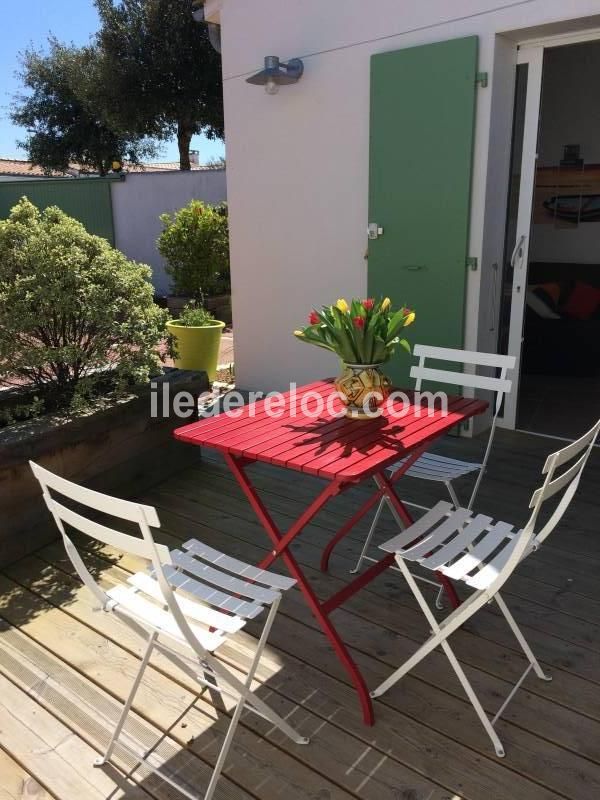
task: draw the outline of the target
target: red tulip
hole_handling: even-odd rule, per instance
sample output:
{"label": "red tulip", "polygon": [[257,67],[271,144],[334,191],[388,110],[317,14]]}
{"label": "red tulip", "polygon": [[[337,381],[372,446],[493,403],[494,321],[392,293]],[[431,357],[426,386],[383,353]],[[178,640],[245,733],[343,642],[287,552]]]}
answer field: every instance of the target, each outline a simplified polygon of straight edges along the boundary
{"label": "red tulip", "polygon": [[371,298],[362,301],[362,304],[365,309],[365,310],[369,311],[373,309],[375,301]]}
{"label": "red tulip", "polygon": [[353,323],[355,327],[359,329],[363,329],[365,325],[365,320],[362,316],[357,316],[353,318]]}
{"label": "red tulip", "polygon": [[319,317],[316,311],[313,310],[310,314],[309,317],[309,322],[311,325],[315,325],[319,323]]}

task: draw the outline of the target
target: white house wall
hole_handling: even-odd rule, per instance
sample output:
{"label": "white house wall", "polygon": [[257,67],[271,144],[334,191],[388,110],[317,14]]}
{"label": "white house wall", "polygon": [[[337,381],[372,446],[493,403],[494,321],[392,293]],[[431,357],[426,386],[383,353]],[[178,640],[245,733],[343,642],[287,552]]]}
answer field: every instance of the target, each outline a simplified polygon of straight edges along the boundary
{"label": "white house wall", "polygon": [[170,287],[170,280],[165,272],[163,260],[156,247],[156,241],[162,229],[159,217],[162,213],[176,211],[195,198],[211,204],[217,204],[227,199],[225,169],[204,170],[136,173],[128,174],[125,180],[111,183],[115,240],[116,247],[132,259],[150,265],[153,271],[152,281],[157,294],[168,294]]}
{"label": "white house wall", "polygon": [[[446,39],[478,34],[480,41],[480,70],[490,73],[490,87],[478,92],[472,203],[470,254],[479,258],[481,270],[469,273],[465,343],[469,348],[481,344],[486,325],[479,326],[479,303],[489,295],[489,279],[481,291],[480,279],[494,261],[501,264],[506,185],[508,170],[511,96],[516,52],[515,41],[497,39],[497,34],[600,13],[600,0],[524,0],[510,3],[497,0],[432,0],[422,3],[394,0],[222,0],[212,7],[219,6],[222,27],[224,80],[237,382],[245,388],[282,388],[292,381],[304,382],[337,371],[335,357],[296,342],[291,331],[303,323],[311,307],[343,296],[365,296],[367,283],[366,241],[369,139],[369,61],[372,54]],[[245,77],[260,69],[265,55],[304,58],[305,75],[297,85],[283,87],[275,97],[245,82]],[[486,189],[488,179],[497,182],[498,193]]]}

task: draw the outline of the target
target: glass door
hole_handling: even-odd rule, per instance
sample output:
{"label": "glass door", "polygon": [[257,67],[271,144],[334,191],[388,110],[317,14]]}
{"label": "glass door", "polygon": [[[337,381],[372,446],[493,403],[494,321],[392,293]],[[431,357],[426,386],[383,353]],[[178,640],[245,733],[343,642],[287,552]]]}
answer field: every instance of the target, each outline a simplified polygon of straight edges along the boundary
{"label": "glass door", "polygon": [[536,168],[544,46],[521,47],[518,53],[511,165],[511,181],[508,206],[500,331],[499,352],[514,355],[516,359],[516,366],[512,376],[513,388],[505,400],[503,416],[498,423],[506,428],[516,428],[516,423],[524,322],[525,297],[527,285],[527,273]]}

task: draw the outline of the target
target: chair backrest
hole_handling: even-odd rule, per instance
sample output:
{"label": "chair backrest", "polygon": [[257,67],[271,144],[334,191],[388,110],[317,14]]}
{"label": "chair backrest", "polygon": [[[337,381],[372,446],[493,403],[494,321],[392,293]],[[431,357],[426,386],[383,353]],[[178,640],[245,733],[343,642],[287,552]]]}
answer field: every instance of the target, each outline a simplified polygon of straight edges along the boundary
{"label": "chair backrest", "polygon": [[[151,563],[163,597],[180,630],[195,651],[204,651],[181,611],[171,585],[165,575],[163,567],[174,565],[169,549],[164,545],[155,542],[150,527],[160,528],[160,522],[156,511],[153,507],[113,497],[84,487],[65,479],[30,460],[31,469],[41,485],[44,499],[60,531],[68,555],[82,581],[105,609],[112,601],[89,572],[65,528],[65,524],[96,540],[113,547],[123,552],[135,555]],[[137,524],[141,533],[141,537],[119,531],[91,519],[61,502],[55,495],[68,499],[87,509]]]}
{"label": "chair backrest", "polygon": [[[523,558],[538,548],[561,520],[568,508],[578,487],[581,475],[600,431],[600,419],[596,424],[578,440],[551,454],[547,457],[542,473],[546,476],[543,485],[533,493],[529,506],[532,510],[531,516],[523,529],[512,537],[509,545],[501,530],[496,540],[497,547],[503,545],[503,549],[493,556],[491,563],[482,569],[480,575],[486,572],[496,572],[493,583],[487,587],[488,595],[493,596],[507,580]],[[544,503],[562,491],[563,494],[546,523],[536,533],[536,524]],[[576,460],[559,475],[555,475],[556,469]]]}
{"label": "chair backrest", "polygon": [[[471,509],[476,498],[490,455],[498,417],[505,394],[512,390],[512,381],[507,378],[508,371],[514,368],[516,360],[513,356],[462,350],[418,344],[413,347],[413,354],[419,357],[419,364],[411,367],[410,376],[416,379],[416,390],[421,392],[423,380],[429,380],[464,387],[488,390],[495,393],[495,408],[482,463],[468,503],[467,508]],[[427,367],[425,362],[427,358],[477,367],[499,370],[499,374],[495,376],[478,375],[474,372],[459,372],[449,369]]]}
{"label": "chair backrest", "polygon": [[[600,418],[594,426],[579,439],[548,456],[541,473],[546,476],[543,485],[533,493],[530,503],[532,513],[526,526],[534,535],[534,546],[538,547],[554,529],[564,515],[578,487],[583,470],[589,458],[600,431]],[[563,492],[553,512],[547,521],[539,531],[535,532],[536,522],[544,504],[561,492]],[[556,473],[561,467],[566,467],[557,475]]]}
{"label": "chair backrest", "polygon": [[[495,418],[500,409],[504,395],[512,390],[512,381],[507,378],[507,372],[514,368],[516,360],[514,356],[463,350],[416,344],[413,349],[413,354],[419,358],[419,364],[411,367],[410,376],[416,379],[416,390],[421,391],[423,379],[469,388],[489,390],[496,394],[495,413]],[[433,359],[437,360],[495,369],[500,371],[498,376],[490,376],[478,375],[473,372],[462,372],[438,367],[434,368],[425,366],[426,359]]]}

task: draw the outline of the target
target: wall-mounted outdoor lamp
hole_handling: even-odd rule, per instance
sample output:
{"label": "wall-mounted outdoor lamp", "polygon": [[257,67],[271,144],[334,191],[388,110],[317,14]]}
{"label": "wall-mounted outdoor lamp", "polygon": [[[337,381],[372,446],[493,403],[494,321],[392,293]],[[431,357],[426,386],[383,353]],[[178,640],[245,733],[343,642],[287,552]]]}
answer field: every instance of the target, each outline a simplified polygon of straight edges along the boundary
{"label": "wall-mounted outdoor lamp", "polygon": [[[221,53],[221,31],[220,26],[214,23],[208,22],[207,25],[209,40],[213,48],[219,53]],[[192,8],[192,17],[196,23],[204,23],[205,21],[204,0],[194,0]]]}
{"label": "wall-mounted outdoor lamp", "polygon": [[298,58],[291,59],[286,63],[281,62],[278,56],[266,56],[264,62],[264,69],[245,80],[252,85],[263,85],[267,93],[272,95],[278,92],[280,86],[295,83],[301,78],[304,70],[304,66],[302,60]]}

